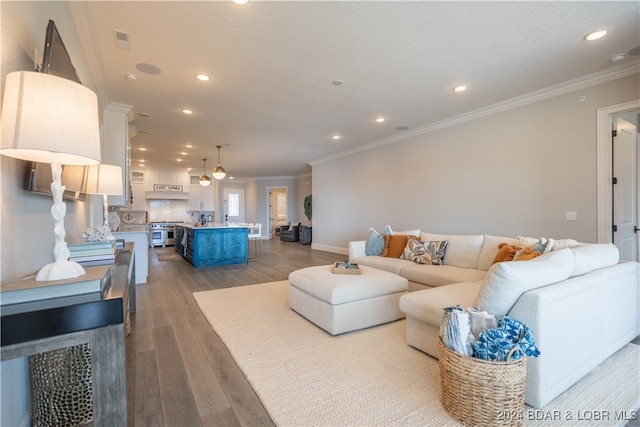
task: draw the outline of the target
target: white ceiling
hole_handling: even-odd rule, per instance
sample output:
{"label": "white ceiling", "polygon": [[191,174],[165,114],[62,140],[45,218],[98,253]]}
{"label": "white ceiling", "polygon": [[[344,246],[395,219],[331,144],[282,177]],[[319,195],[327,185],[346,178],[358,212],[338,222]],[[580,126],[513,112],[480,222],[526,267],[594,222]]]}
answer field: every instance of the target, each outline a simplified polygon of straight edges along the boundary
{"label": "white ceiling", "polygon": [[[222,145],[221,162],[230,175],[240,178],[296,175],[311,171],[306,163],[400,134],[398,127],[408,126],[405,132],[576,78],[638,60],[640,41],[640,2],[540,2],[302,1],[288,2],[254,1],[242,6],[228,1],[166,2],[162,1],[114,2],[69,2],[80,33],[89,49],[87,53],[99,94],[108,101],[134,105],[136,135],[132,140],[134,169],[142,158],[150,170],[184,170],[189,166],[201,174],[206,156],[208,175],[217,163],[216,145]],[[610,30],[606,37],[592,43],[582,39],[586,33],[602,28]],[[129,50],[116,47],[114,30],[128,33]],[[161,74],[146,74],[135,67],[141,62],[160,68]],[[212,80],[206,84],[195,79],[196,72],[210,73]],[[452,88],[460,83],[470,87],[464,94],[454,94]],[[622,61],[614,63],[610,58],[616,53],[632,53]],[[179,112],[183,106],[196,111],[189,117]],[[376,115],[386,117],[384,124],[373,123]],[[127,72],[137,75],[135,82],[126,79]],[[338,86],[331,83],[338,78],[345,83]],[[331,139],[333,134],[341,135],[339,142]]]}

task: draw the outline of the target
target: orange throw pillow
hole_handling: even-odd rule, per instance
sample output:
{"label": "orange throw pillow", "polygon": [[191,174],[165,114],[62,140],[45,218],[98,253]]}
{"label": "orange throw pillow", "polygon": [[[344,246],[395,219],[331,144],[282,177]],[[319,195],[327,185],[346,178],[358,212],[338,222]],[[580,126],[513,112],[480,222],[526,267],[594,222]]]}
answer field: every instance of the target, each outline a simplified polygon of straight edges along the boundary
{"label": "orange throw pillow", "polygon": [[418,240],[420,238],[416,236],[402,235],[395,235],[384,235],[385,242],[385,246],[383,252],[381,256],[388,257],[399,258],[402,254],[406,245],[408,237],[411,237]]}

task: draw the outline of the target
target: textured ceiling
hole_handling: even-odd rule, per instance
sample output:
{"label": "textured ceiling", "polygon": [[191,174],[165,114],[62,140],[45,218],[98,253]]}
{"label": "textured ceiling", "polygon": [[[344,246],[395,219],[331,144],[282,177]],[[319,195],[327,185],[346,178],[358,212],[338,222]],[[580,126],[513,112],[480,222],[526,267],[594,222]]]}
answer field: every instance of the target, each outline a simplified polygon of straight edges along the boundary
{"label": "textured ceiling", "polygon": [[[407,126],[407,131],[638,59],[634,54],[615,64],[610,59],[613,54],[630,52],[640,46],[640,2],[425,2],[415,1],[361,2],[307,1],[287,2],[253,1],[243,6],[227,1],[205,2],[89,2],[69,2],[85,41],[99,93],[109,101],[134,105],[136,136],[132,139],[134,167],[141,158],[153,170],[183,170],[189,166],[201,172],[203,156],[207,158],[208,175],[217,162],[216,145],[222,145],[222,165],[236,178],[298,175],[310,171],[309,162],[400,134],[396,127]],[[603,27],[611,31],[604,39],[589,43],[582,39],[586,33]],[[116,47],[114,29],[129,34],[129,50]],[[149,75],[136,69],[138,63],[152,64],[161,70],[161,74]],[[195,72],[210,73],[212,80],[206,83],[195,80]],[[453,94],[452,87],[462,83],[470,88],[464,94]],[[183,106],[196,111],[189,117],[179,112]],[[387,119],[382,125],[373,122],[379,114]],[[137,75],[135,82],[125,79],[127,72]],[[187,142],[194,146],[181,156]],[[334,133],[342,136],[337,142],[330,138]],[[338,78],[345,83],[338,86],[331,83]]]}

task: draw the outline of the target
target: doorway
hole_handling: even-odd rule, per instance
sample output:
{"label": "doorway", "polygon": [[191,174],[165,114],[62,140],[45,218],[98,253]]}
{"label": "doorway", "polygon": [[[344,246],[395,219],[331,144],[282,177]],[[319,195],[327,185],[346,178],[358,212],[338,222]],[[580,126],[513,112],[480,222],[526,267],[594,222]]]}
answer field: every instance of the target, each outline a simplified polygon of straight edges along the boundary
{"label": "doorway", "polygon": [[224,219],[225,223],[240,223],[244,222],[245,213],[244,210],[244,189],[224,189],[223,194],[224,202]]}
{"label": "doorway", "polygon": [[287,204],[288,200],[287,191],[287,187],[268,187],[268,206],[269,210],[268,214],[269,220],[269,239],[274,238],[279,232],[279,226],[287,224]]}
{"label": "doorway", "polygon": [[639,240],[639,206],[640,192],[638,168],[638,117],[640,113],[640,99],[626,103],[598,109],[597,114],[597,144],[598,220],[597,241],[603,243],[614,243],[620,251],[620,259],[639,261],[640,250],[638,250]]}

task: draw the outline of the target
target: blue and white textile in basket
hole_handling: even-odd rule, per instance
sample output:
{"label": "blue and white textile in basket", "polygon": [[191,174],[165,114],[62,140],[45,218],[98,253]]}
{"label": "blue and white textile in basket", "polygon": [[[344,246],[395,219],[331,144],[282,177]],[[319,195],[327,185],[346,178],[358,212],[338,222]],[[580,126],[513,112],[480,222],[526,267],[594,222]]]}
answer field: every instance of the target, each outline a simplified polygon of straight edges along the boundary
{"label": "blue and white textile in basket", "polygon": [[493,361],[506,361],[508,353],[516,346],[520,348],[522,352],[516,351],[511,355],[511,360],[517,360],[521,358],[525,355],[532,357],[538,357],[541,353],[536,346],[530,328],[524,324],[505,315],[498,323],[498,327],[494,329],[488,329],[480,333],[477,341],[473,345],[476,358]]}

